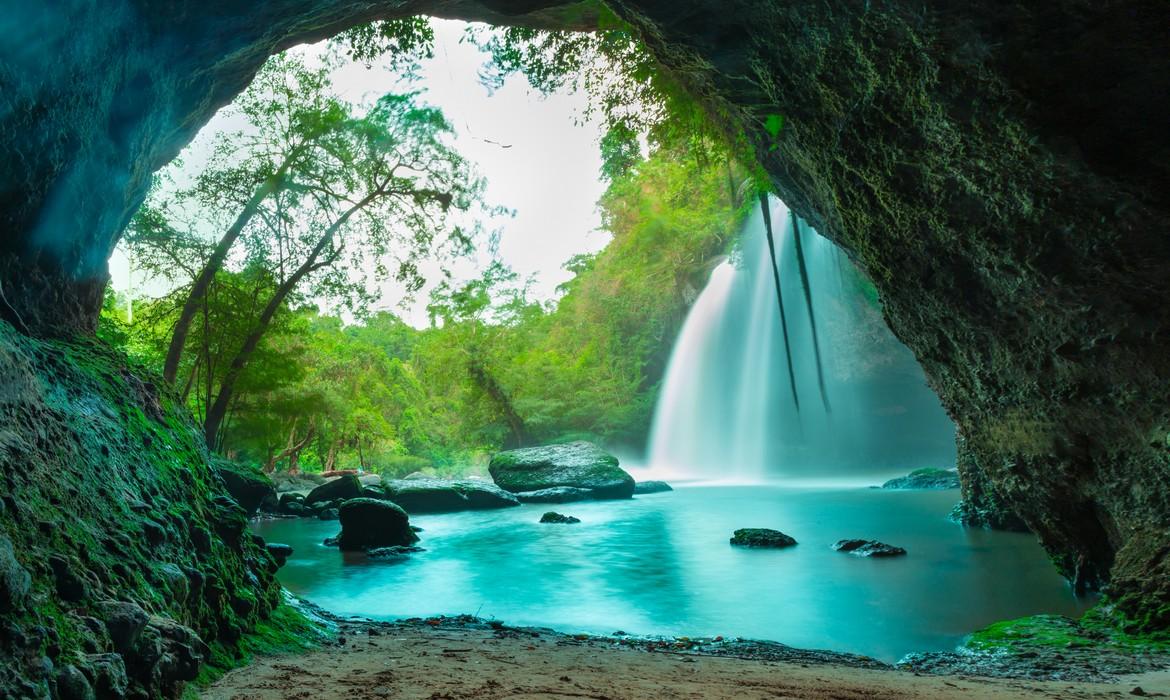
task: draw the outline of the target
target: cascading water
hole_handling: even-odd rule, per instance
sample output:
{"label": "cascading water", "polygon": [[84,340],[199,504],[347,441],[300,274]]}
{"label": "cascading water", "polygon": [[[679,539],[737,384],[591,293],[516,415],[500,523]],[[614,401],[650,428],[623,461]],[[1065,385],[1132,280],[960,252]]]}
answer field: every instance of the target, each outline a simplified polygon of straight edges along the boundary
{"label": "cascading water", "polygon": [[[798,227],[805,268],[802,276],[793,217],[784,203],[769,199],[788,338],[782,330],[763,218],[758,210],[745,226],[738,253],[714,268],[708,283],[688,314],[674,347],[655,412],[649,450],[650,468],[679,477],[757,481],[779,478],[822,478],[888,474],[925,466],[954,465],[954,429],[910,352],[896,340],[881,320],[875,297],[843,253],[805,224]],[[818,333],[824,396],[820,386],[810,313]],[[793,365],[794,388],[786,364],[786,341]]]}

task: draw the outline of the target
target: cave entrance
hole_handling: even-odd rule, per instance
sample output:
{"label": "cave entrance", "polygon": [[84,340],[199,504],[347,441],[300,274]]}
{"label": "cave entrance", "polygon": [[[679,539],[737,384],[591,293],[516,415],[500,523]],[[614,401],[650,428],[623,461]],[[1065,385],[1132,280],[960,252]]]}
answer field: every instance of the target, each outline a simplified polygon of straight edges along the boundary
{"label": "cave entrance", "polygon": [[[392,616],[467,612],[474,598],[495,601],[489,615],[591,631],[614,625],[647,633],[766,635],[812,647],[831,646],[894,660],[905,652],[954,646],[956,634],[1009,615],[1081,609],[1029,536],[965,532],[943,520],[956,498],[954,473],[936,468],[916,477],[943,480],[952,490],[890,494],[829,480],[844,473],[869,483],[920,466],[952,467],[953,430],[909,353],[885,330],[873,287],[843,255],[777,202],[762,201],[750,166],[677,84],[654,84],[647,56],[625,36],[569,37],[485,29],[470,40],[462,24],[408,20],[358,27],[330,43],[295,48],[270,60],[251,87],[168,169],[127,230],[99,333],[165,372],[201,422],[221,469],[257,469],[282,487],[281,499],[264,507],[304,518],[256,525],[264,538],[292,544],[306,566],[288,568],[285,585],[336,612]],[[644,460],[654,412],[684,342],[703,360],[674,374],[718,376],[718,382],[672,400],[693,410],[663,434],[666,451],[707,469],[702,474],[669,471],[677,457],[650,464],[687,487],[651,500],[574,503],[585,522],[608,523],[578,542],[531,537],[532,511],[486,483],[488,456],[505,448],[588,440],[620,453],[626,466]],[[311,496],[349,478],[363,494],[401,499],[441,551],[390,573],[365,560],[358,585],[340,586],[342,557],[317,546],[337,513],[337,499]],[[812,528],[833,513],[833,540],[860,534],[897,541],[919,555],[912,564],[874,579],[828,546],[800,549],[799,575],[780,576],[780,588],[799,596],[779,598],[775,579],[753,578],[758,562],[722,552],[707,561],[697,542],[723,541],[749,517],[801,531],[801,542],[830,536]],[[860,634],[856,622],[875,594],[892,610],[923,600],[940,609],[959,590],[979,604],[930,614],[897,632],[881,614]],[[730,449],[703,452],[720,440],[762,445],[753,467],[783,461],[786,477],[820,478],[811,496],[765,470],[749,476],[730,468]],[[507,586],[526,571],[534,581],[571,572],[573,600],[551,594],[545,585]],[[710,307],[715,319],[705,337],[675,342],[686,321]],[[1006,560],[1028,574],[985,597],[986,583]],[[718,371],[748,365],[731,351],[759,345],[761,364],[727,379]],[[964,561],[941,579],[929,573],[941,552],[958,550]],[[502,507],[483,513],[442,514],[460,499]],[[854,461],[847,465],[810,453],[810,446],[833,446]],[[810,570],[841,585],[828,595],[814,596]],[[700,531],[678,525],[680,515],[703,512],[708,524]],[[173,359],[175,328],[190,307],[189,327]],[[774,250],[764,254],[765,213],[775,222]],[[859,450],[922,434],[882,455]],[[723,306],[708,303],[722,278],[729,288]],[[382,189],[392,190],[383,208],[363,205]],[[197,295],[199,280],[217,254],[221,258]],[[794,412],[799,372],[805,408]],[[778,327],[776,300],[792,319]],[[735,485],[710,486],[711,477],[731,477]],[[468,576],[435,578],[455,566]],[[589,548],[597,567],[580,567]],[[784,339],[765,342],[760,327]],[[781,440],[779,425],[798,427]]]}

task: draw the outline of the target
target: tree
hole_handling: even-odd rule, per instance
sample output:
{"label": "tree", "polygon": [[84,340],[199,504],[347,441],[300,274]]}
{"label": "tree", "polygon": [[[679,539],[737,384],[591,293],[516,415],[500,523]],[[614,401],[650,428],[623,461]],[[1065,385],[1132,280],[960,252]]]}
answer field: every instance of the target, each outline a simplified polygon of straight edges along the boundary
{"label": "tree", "polygon": [[[194,277],[174,327],[163,367],[164,379],[175,382],[190,327],[216,274],[222,269],[234,245],[258,216],[277,215],[263,209],[270,199],[287,190],[319,177],[317,165],[330,155],[325,152],[331,134],[344,126],[348,114],[340,101],[328,94],[329,81],[325,68],[311,70],[301,61],[283,54],[269,61],[233,106],[247,120],[250,130],[222,134],[215,144],[210,165],[197,177],[195,186],[181,195],[204,205],[204,209],[234,202],[239,211],[224,231]],[[131,225],[131,236],[174,235],[174,231],[158,208],[146,206]]]}
{"label": "tree", "polygon": [[[447,143],[453,131],[439,110],[420,104],[416,93],[386,95],[364,111],[332,95],[327,69],[308,69],[302,61],[287,56],[275,58],[237,106],[255,129],[221,136],[209,167],[199,174],[194,187],[183,194],[183,205],[194,206],[196,223],[231,219],[217,243],[205,256],[180,308],[163,367],[174,381],[183,355],[190,353],[191,328],[215,279],[240,241],[245,247],[235,255],[244,267],[266,270],[272,285],[254,297],[258,302],[245,335],[230,357],[203,414],[204,434],[209,446],[217,447],[220,430],[230,411],[237,384],[277,314],[300,294],[313,294],[356,309],[369,300],[370,280],[394,275],[412,293],[424,284],[417,261],[424,256],[468,253],[471,236],[449,218],[453,210],[468,210],[479,198],[483,186],[466,161]],[[147,208],[136,226],[144,239],[163,246],[199,236],[194,233],[174,235],[179,226],[166,203]],[[224,217],[225,204],[235,204],[235,214]]]}

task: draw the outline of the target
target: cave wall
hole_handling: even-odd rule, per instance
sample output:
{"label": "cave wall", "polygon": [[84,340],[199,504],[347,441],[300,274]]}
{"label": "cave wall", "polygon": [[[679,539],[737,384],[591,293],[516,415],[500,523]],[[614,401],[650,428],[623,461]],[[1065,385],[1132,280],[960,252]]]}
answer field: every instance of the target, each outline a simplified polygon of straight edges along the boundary
{"label": "cave wall", "polygon": [[[1167,395],[1170,361],[1165,331],[1170,320],[1170,129],[1165,129],[1170,99],[1170,6],[1163,2],[1062,0],[1044,3],[877,0],[618,0],[613,7],[640,28],[665,65],[708,101],[715,115],[745,125],[782,199],[851,254],[880,290],[888,324],[917,356],[962,434],[968,494],[1015,511],[1040,538],[1064,572],[1087,587],[1112,579],[1114,601],[1140,625],[1170,626],[1170,405]],[[243,89],[267,55],[300,41],[318,39],[368,19],[422,13],[542,26],[589,27],[592,16],[586,5],[544,1],[167,0],[73,0],[7,13],[0,26],[0,183],[0,316],[32,336],[65,336],[93,328],[109,252],[156,170],[173,157],[218,108]],[[769,114],[783,114],[785,127],[774,142],[762,125]],[[13,423],[25,439],[37,427]]]}
{"label": "cave wall", "polygon": [[[880,290],[887,322],[916,355],[959,429],[969,511],[996,525],[1017,512],[1079,589],[1109,581],[1122,610],[1140,625],[1170,626],[1170,490],[1170,405],[1166,399],[1170,369],[1170,175],[1170,51],[1170,6],[1154,2],[1052,3],[759,2],[683,3],[630,0],[619,3],[627,17],[640,24],[667,64],[682,67],[693,88],[748,125],[781,197],[849,252]],[[773,145],[760,127],[771,112],[785,115],[784,131]]]}
{"label": "cave wall", "polygon": [[282,602],[273,558],[248,534],[244,511],[224,494],[223,485],[209,467],[203,441],[186,408],[117,353],[91,338],[68,342],[31,339],[0,320],[0,698],[174,698],[214,653],[229,654],[239,639]]}

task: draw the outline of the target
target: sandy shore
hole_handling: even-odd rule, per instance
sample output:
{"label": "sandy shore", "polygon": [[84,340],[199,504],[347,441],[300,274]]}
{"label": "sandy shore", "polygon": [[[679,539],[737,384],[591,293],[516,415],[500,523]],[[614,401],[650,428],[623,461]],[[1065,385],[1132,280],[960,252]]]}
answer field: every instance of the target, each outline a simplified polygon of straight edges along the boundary
{"label": "sandy shore", "polygon": [[1128,678],[1117,684],[1050,682],[916,675],[910,672],[852,666],[847,662],[749,659],[615,644],[610,640],[565,635],[543,630],[493,629],[433,621],[429,624],[345,623],[340,630],[345,642],[294,655],[260,658],[248,667],[231,672],[201,694],[208,700],[272,700],[317,699],[362,700],[384,698],[431,700],[532,698],[616,700],[638,698],[684,698],[696,700],[745,700],[789,698],[835,700],[904,698],[941,699],[1059,698],[1064,699],[1130,698],[1142,693],[1154,697],[1170,695],[1170,675],[1164,673]]}

